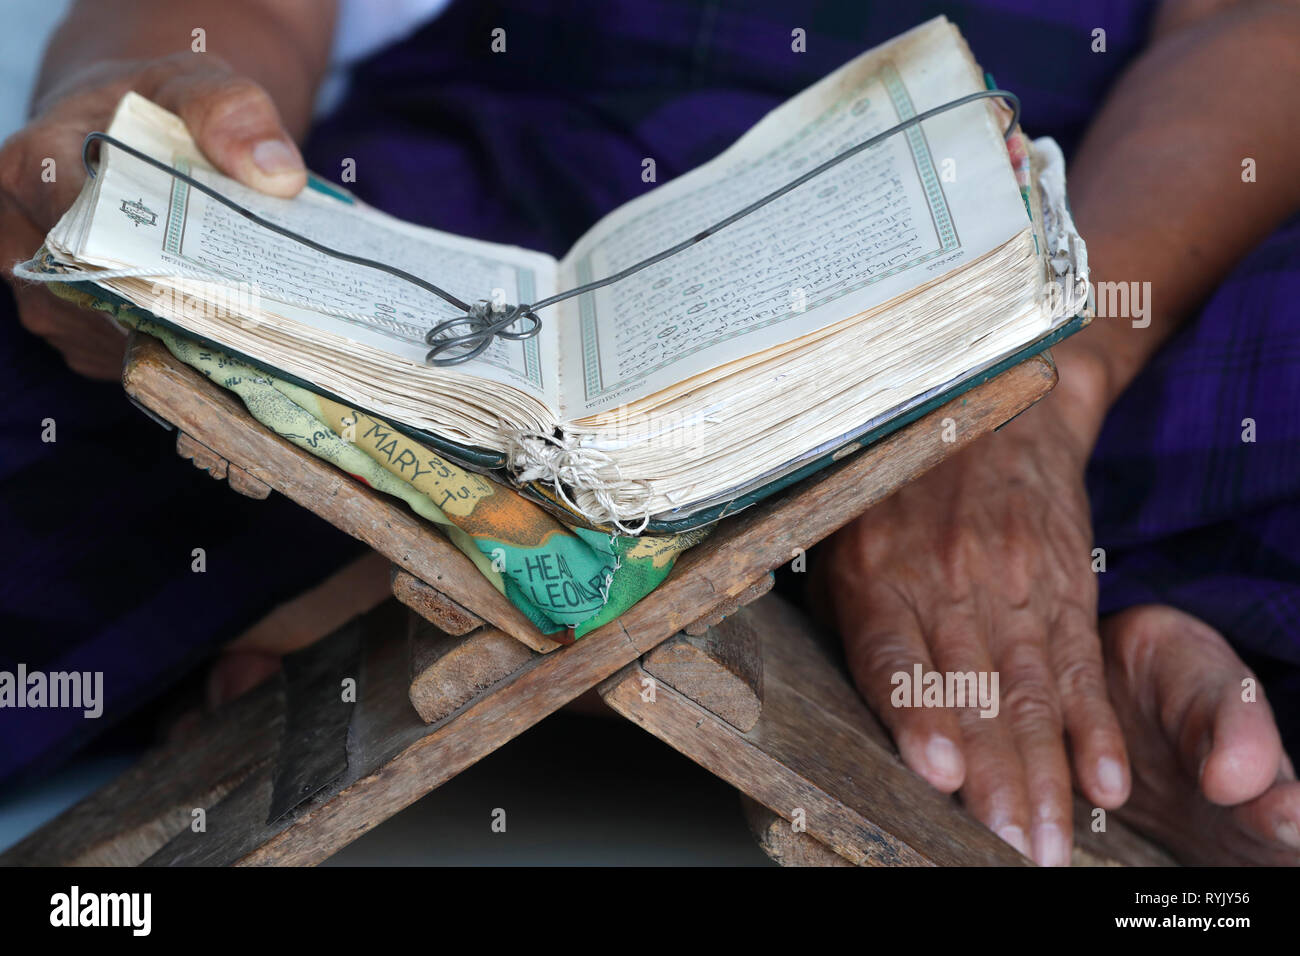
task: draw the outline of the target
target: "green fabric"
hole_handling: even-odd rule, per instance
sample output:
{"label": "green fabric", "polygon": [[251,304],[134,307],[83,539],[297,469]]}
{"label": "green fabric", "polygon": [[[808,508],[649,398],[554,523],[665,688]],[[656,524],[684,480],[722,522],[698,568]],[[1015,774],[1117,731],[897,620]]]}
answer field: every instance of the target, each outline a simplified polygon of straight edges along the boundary
{"label": "green fabric", "polygon": [[558,640],[577,639],[621,614],[663,582],[679,554],[706,536],[707,530],[664,536],[622,537],[567,524],[511,489],[466,470],[402,434],[390,424],[348,404],[341,403],[267,373],[214,348],[205,347],[141,310],[73,285],[55,283],[52,290],[80,305],[108,312],[119,322],[158,339],[179,359],[240,397],[251,414],[269,429],[379,491],[404,500],[417,514],[438,525],[455,545],[471,559],[488,580],[548,636],[570,628],[571,632]]}

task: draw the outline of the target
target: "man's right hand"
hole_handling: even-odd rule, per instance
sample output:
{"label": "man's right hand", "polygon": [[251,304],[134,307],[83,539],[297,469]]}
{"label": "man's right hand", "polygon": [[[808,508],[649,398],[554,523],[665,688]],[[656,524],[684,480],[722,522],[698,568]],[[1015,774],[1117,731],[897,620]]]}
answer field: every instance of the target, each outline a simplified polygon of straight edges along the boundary
{"label": "man's right hand", "polygon": [[68,75],[36,101],[30,122],[0,147],[0,267],[15,292],[21,324],[57,348],[73,370],[92,378],[111,380],[120,376],[125,339],[119,330],[102,315],[71,306],[41,287],[13,280],[12,265],[28,259],[79,194],[85,179],[81,156],[84,137],[93,130],[106,130],[122,95],[133,90],[182,117],[203,154],[221,171],[247,185],[275,196],[292,197],[305,186],[306,174],[302,159],[271,98],[257,82],[240,75],[216,55],[183,53],[151,60],[103,62]]}

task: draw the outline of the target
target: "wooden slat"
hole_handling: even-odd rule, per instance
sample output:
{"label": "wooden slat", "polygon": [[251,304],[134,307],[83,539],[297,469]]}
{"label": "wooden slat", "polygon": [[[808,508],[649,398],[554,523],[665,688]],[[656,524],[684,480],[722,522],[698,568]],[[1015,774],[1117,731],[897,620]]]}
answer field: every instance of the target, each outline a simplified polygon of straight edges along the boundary
{"label": "wooden slat", "polygon": [[173,357],[156,339],[132,332],[123,375],[125,390],[134,400],[176,426],[185,435],[371,547],[502,630],[527,643],[550,643],[531,622],[485,579],[472,562],[432,526],[395,499],[375,491],[270,431],[251,417],[238,398]]}
{"label": "wooden slat", "polygon": [[194,822],[194,809],[212,810],[253,776],[265,775],[268,783],[281,736],[284,716],[283,680],[276,677],[202,720],[198,727],[181,738],[152,750],[117,778],[50,821],[0,856],[0,865],[134,866],[142,863]]}
{"label": "wooden slat", "polygon": [[700,636],[683,633],[660,644],[643,658],[642,665],[645,671],[743,732],[750,730],[759,719],[762,699],[763,660],[759,636],[748,617],[734,613]]}
{"label": "wooden slat", "polygon": [[813,638],[811,624],[773,594],[737,612],[761,637],[765,684],[761,714],[753,729],[744,734],[668,686],[658,685],[652,701],[643,692],[646,672],[637,662],[601,686],[601,694],[611,707],[789,821],[801,820],[808,833],[851,862],[878,865],[1024,865],[1027,860],[970,816],[950,797],[941,794],[901,764],[879,725],[823,647]]}
{"label": "wooden slat", "polygon": [[391,579],[392,589],[395,597],[441,631],[453,635],[464,635],[485,625],[483,620],[442,593],[394,564]]}
{"label": "wooden slat", "polygon": [[[210,811],[208,841],[185,830],[154,854],[152,862],[218,862],[307,864],[320,861],[729,599],[737,598],[766,572],[790,559],[791,548],[810,546],[946,456],[1015,415],[1050,390],[1055,374],[1049,362],[1037,358],[968,393],[919,422],[761,506],[725,522],[711,537],[682,557],[668,579],[649,598],[575,644],[536,658],[505,680],[437,723],[424,725],[408,701],[410,669],[405,632],[369,642],[348,770],[343,780],[272,826],[258,819],[270,803],[270,763],[254,764]],[[157,342],[136,336],[124,378],[130,395],[271,487],[312,509],[516,639],[522,618],[457,549],[403,507],[347,477],[257,425],[234,398],[172,358]],[[109,803],[95,802],[98,814],[112,820],[153,778],[173,776],[176,767],[164,760]],[[957,442],[942,443],[938,423],[947,416],[957,421]],[[701,719],[708,713],[677,694]],[[231,843],[210,839],[214,825]]]}
{"label": "wooden slat", "polygon": [[769,592],[774,585],[774,574],[769,571],[737,596],[724,599],[721,603],[711,609],[708,615],[685,627],[684,632],[691,636],[700,636],[706,633],[708,629],[716,625],[739,608],[744,606]]}
{"label": "wooden slat", "polygon": [[739,796],[743,815],[760,848],[771,858],[782,866],[803,867],[846,867],[855,865],[806,833],[794,830],[791,823],[742,792]]}
{"label": "wooden slat", "polygon": [[445,633],[416,615],[411,614],[409,643],[410,681],[408,696],[413,707],[426,725],[445,718],[458,708],[513,674],[529,662],[536,653],[521,643],[493,627],[483,627],[466,635],[456,635]]}
{"label": "wooden slat", "polygon": [[[1110,815],[1105,833],[1094,833],[1090,826],[1092,810],[1082,798],[1075,795],[1075,831],[1071,867],[1133,866],[1138,867],[1168,867],[1178,865],[1164,850],[1151,843]],[[781,866],[851,866],[850,861],[836,853],[805,832],[795,831],[790,822],[743,793],[739,794],[743,815],[760,848]]]}
{"label": "wooden slat", "polygon": [[[943,858],[954,832],[970,841],[969,818],[951,800],[940,796],[919,777],[904,770],[884,729],[867,711],[840,665],[813,635],[812,626],[779,598],[773,597],[727,619],[731,627],[743,626],[753,634],[762,654],[774,656],[774,690],[765,697],[766,707],[748,733],[720,741],[707,724],[725,728],[721,722],[700,720],[698,710],[672,697],[647,702],[642,674],[652,673],[649,662],[675,644],[667,641],[641,661],[642,671],[633,667],[601,686],[607,703],[741,789],[743,813],[765,853],[784,865],[806,866],[914,862],[899,844],[918,851],[926,861],[982,864],[990,850],[1003,863],[1010,848],[989,834],[974,842],[976,855],[961,859]],[[1076,794],[1073,866],[1174,866],[1172,857],[1108,813],[1103,830],[1093,829],[1093,809]],[[865,835],[857,844],[829,844],[792,826],[793,811],[781,815],[746,795],[770,802],[776,793],[798,794],[802,783],[815,788],[829,800],[818,805],[840,821],[817,831]],[[725,671],[715,657],[699,657],[693,679],[705,682],[707,668]],[[751,747],[769,761],[746,760],[742,748]],[[892,830],[902,819],[904,830]],[[697,695],[689,703],[703,704]]]}

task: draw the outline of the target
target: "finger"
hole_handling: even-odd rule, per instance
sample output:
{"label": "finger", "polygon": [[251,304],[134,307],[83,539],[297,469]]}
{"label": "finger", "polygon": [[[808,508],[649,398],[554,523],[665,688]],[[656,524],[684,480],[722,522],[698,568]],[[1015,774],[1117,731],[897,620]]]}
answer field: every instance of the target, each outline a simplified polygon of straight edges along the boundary
{"label": "finger", "polygon": [[1072,754],[1075,776],[1085,797],[1097,807],[1116,809],[1127,800],[1131,789],[1131,776],[1123,733],[1107,692],[1100,642],[1094,620],[1082,610],[1067,610],[1057,617],[1049,645],[1049,661],[1054,674]]}
{"label": "finger", "polygon": [[0,269],[6,279],[13,281],[13,268],[16,263],[28,260],[39,248],[44,240],[44,235],[28,218],[23,210],[9,197],[0,192]]}
{"label": "finger", "polygon": [[[101,380],[114,380],[120,377],[125,348],[126,333],[102,313],[80,308],[58,298],[42,285],[14,279],[11,284],[18,307],[19,322],[29,331],[45,340],[60,352],[69,366],[81,375]],[[0,256],[6,277],[12,277],[12,266],[15,261],[27,259],[41,244],[43,236],[11,205],[0,206]]]}
{"label": "finger", "polygon": [[1279,853],[1276,863],[1300,864],[1300,784],[1291,781],[1274,785],[1261,795],[1235,808],[1232,813],[1239,825],[1261,843]]}
{"label": "finger", "polygon": [[1073,832],[1070,772],[1063,739],[1063,718],[1055,680],[1048,663],[1044,635],[1039,632],[1040,623],[1022,614],[1020,621],[1008,621],[997,627],[1002,708],[1023,764],[1031,817],[1030,843],[1034,860],[1045,867],[1069,865]]}
{"label": "finger", "polygon": [[961,737],[954,714],[950,710],[914,705],[918,667],[923,674],[934,669],[912,607],[893,589],[882,584],[859,584],[853,594],[840,596],[835,605],[850,670],[861,693],[889,730],[906,764],[940,791],[950,793],[960,788],[967,771],[960,745]]}
{"label": "finger", "polygon": [[950,616],[934,620],[930,626],[928,641],[938,667],[946,673],[961,675],[978,683],[982,674],[992,697],[987,708],[969,703],[956,711],[967,771],[960,795],[967,810],[1007,843],[1026,856],[1030,856],[1030,816],[1024,770],[1020,756],[1005,720],[998,716],[997,688],[992,682],[995,671],[978,615],[972,614],[960,619]]}
{"label": "finger", "polygon": [[128,332],[113,322],[107,314],[96,310],[81,308],[58,298],[44,288],[20,284],[14,290],[18,306],[20,323],[58,350],[69,367],[80,375],[100,381],[115,381],[121,377]]}
{"label": "finger", "polygon": [[199,147],[216,168],[246,185],[272,195],[288,198],[297,194],[306,183],[306,171],[299,151],[284,127],[277,108],[264,89],[249,78],[212,71],[173,75],[158,86],[154,98],[159,105],[178,114],[185,123]]}
{"label": "finger", "polygon": [[[85,178],[81,157],[81,147],[86,131],[78,125],[55,119],[32,122],[5,142],[0,167],[0,194],[5,200],[4,212],[6,221],[11,210],[39,229],[41,239],[71,205],[82,188]],[[11,264],[7,257],[4,264],[6,271]],[[22,259],[35,250],[34,245]]]}
{"label": "finger", "polygon": [[1281,772],[1284,753],[1276,722],[1262,690],[1248,700],[1242,692],[1241,678],[1250,674],[1242,668],[1236,675],[1229,672],[1217,688],[1219,700],[1213,710],[1212,734],[1202,738],[1212,742],[1198,769],[1201,791],[1210,802],[1226,806],[1242,803],[1265,792]]}
{"label": "finger", "polygon": [[[1139,673],[1154,695],[1153,713],[1158,716],[1168,739],[1173,742],[1183,772],[1198,782],[1202,795],[1212,803],[1233,807],[1265,792],[1282,771],[1283,748],[1270,705],[1256,678],[1214,629],[1192,617],[1174,612],[1166,627],[1177,627],[1179,641],[1142,641],[1137,645],[1154,648],[1139,659],[1122,661],[1127,671]],[[1122,618],[1108,622],[1110,630],[1121,625]],[[1177,647],[1178,653],[1166,652],[1168,647]]]}

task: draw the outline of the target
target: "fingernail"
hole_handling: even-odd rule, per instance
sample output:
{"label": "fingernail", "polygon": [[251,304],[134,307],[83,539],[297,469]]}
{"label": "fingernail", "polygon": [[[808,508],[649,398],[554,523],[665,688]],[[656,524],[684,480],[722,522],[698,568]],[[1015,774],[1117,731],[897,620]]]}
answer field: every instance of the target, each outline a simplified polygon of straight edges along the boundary
{"label": "fingernail", "polygon": [[997,835],[1022,854],[1028,856],[1029,854],[1029,848],[1023,831],[1020,827],[1013,825],[1007,825],[997,830]]}
{"label": "fingernail", "polygon": [[960,754],[953,742],[944,736],[934,734],[927,745],[925,753],[927,761],[935,772],[944,777],[950,779],[959,777],[962,771]]}
{"label": "fingernail", "polygon": [[1068,844],[1060,828],[1053,824],[1040,824],[1033,829],[1033,858],[1042,866],[1066,866],[1069,862],[1069,851]]}
{"label": "fingernail", "polygon": [[276,139],[260,141],[254,147],[251,154],[255,164],[265,175],[274,176],[303,170],[303,164],[297,152],[284,141]]}
{"label": "fingernail", "polygon": [[1099,759],[1097,766],[1097,774],[1099,786],[1105,793],[1117,796],[1122,793],[1124,784],[1122,767],[1118,761],[1109,757]]}
{"label": "fingernail", "polygon": [[1278,823],[1275,827],[1275,834],[1278,840],[1288,846],[1293,848],[1300,849],[1300,830],[1295,822],[1289,820]]}

